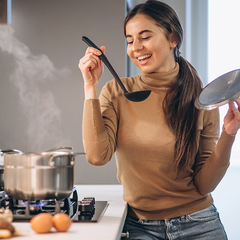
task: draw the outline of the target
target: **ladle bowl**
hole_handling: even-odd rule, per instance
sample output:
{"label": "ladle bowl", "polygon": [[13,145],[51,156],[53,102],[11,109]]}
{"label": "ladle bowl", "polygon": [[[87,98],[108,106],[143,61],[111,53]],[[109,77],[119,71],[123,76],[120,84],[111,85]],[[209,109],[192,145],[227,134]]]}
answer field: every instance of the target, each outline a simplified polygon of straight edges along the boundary
{"label": "ladle bowl", "polygon": [[144,101],[150,95],[151,91],[152,90],[146,90],[134,92],[128,92],[117,74],[112,66],[105,55],[104,54],[90,39],[84,36],[83,35],[82,40],[91,47],[93,47],[97,49],[102,53],[99,57],[105,64],[122,89],[126,98],[131,101],[136,102]]}

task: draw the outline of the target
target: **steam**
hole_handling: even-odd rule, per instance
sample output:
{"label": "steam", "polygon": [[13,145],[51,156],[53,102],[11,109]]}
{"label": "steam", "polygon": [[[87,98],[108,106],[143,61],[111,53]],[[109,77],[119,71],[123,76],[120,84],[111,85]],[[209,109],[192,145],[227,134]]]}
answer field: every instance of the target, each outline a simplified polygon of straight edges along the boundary
{"label": "steam", "polygon": [[39,151],[46,150],[50,147],[58,147],[63,144],[69,144],[68,141],[63,140],[62,132],[60,131],[61,119],[61,113],[55,101],[52,93],[48,89],[45,93],[39,86],[64,76],[66,77],[69,72],[67,69],[58,70],[46,55],[33,55],[28,47],[18,40],[14,35],[14,31],[12,27],[3,25],[4,26],[0,26],[0,49],[4,52],[9,53],[13,58],[16,64],[14,72],[10,78],[11,83],[15,86],[19,95],[20,103],[25,116],[27,120],[28,129],[26,131],[26,140],[31,151]]}

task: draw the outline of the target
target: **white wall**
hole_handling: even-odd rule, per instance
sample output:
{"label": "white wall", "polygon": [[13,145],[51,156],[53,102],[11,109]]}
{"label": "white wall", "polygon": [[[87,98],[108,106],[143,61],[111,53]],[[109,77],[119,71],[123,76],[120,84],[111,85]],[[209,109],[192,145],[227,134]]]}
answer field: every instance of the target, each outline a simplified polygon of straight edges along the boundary
{"label": "white wall", "polygon": [[[12,23],[10,29],[0,24],[0,110],[1,114],[0,125],[0,149],[16,148],[26,152],[44,151],[53,147],[66,146],[72,146],[75,152],[83,151],[81,131],[82,117],[82,112],[84,97],[82,77],[77,65],[79,60],[83,55],[87,46],[80,38],[85,34],[99,46],[106,45],[106,55],[120,76],[125,76],[125,41],[123,33],[123,23],[125,15],[125,0],[116,1],[108,0],[97,1],[93,0],[70,0],[66,1],[52,0],[12,0]],[[77,157],[75,169],[75,183],[117,183],[116,176],[115,160],[103,167],[94,167],[87,163],[84,157]],[[112,79],[110,72],[105,68],[99,89],[108,81]]]}

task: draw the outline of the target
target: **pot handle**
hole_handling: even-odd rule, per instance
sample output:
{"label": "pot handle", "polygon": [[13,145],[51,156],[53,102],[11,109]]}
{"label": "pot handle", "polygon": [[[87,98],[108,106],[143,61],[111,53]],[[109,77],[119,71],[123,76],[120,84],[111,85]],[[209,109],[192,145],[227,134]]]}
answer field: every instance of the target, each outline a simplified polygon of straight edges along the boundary
{"label": "pot handle", "polygon": [[1,150],[0,148],[0,153],[5,154],[19,153],[24,153],[22,151],[15,149],[11,149]]}
{"label": "pot handle", "polygon": [[71,156],[71,160],[70,165],[73,166],[75,165],[75,156],[78,155],[85,155],[85,153],[80,153],[82,152],[76,153],[72,153],[72,154],[65,152],[67,153],[63,153],[61,152],[60,154],[56,152],[56,154],[54,154],[51,156],[50,157],[48,164],[48,165],[53,167],[55,164],[53,161],[54,158],[61,156]]}
{"label": "pot handle", "polygon": [[[67,156],[70,154],[66,152],[67,153],[56,154],[58,153],[51,155],[53,156],[50,156],[48,164],[49,166],[54,167],[55,166],[55,162],[53,160],[54,158],[63,156]],[[70,164],[72,167],[75,163],[75,158],[73,161],[73,156],[70,163]]]}

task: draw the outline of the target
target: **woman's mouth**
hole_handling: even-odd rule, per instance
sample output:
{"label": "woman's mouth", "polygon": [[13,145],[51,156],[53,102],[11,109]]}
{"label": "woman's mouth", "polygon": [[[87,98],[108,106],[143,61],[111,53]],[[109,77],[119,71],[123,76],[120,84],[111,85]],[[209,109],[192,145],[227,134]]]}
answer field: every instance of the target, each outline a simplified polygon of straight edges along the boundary
{"label": "woman's mouth", "polygon": [[140,61],[144,61],[148,59],[153,55],[149,54],[146,54],[148,55],[144,55],[136,58]]}

